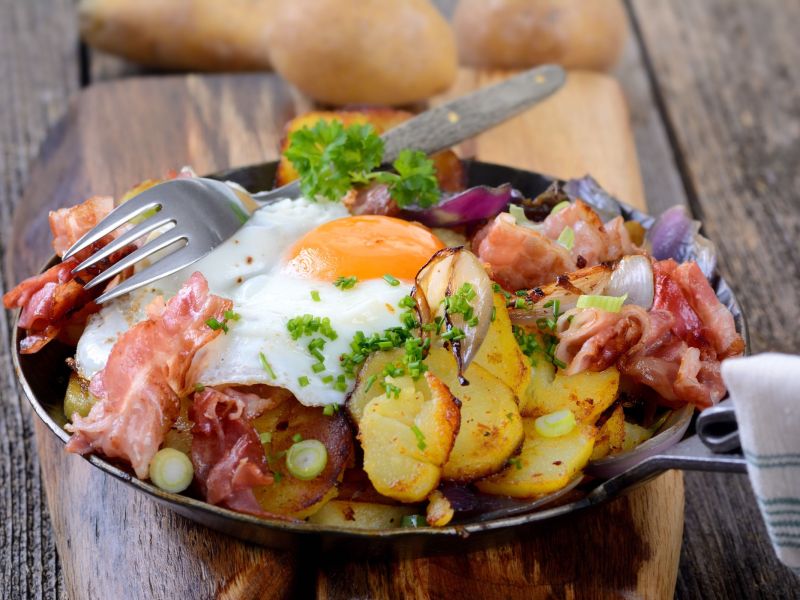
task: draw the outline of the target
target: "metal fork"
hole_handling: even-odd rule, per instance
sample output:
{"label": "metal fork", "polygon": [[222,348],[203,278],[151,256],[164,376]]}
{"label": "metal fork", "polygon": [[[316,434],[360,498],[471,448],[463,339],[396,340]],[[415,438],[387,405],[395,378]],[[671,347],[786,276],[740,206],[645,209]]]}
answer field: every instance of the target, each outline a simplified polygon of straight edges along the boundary
{"label": "metal fork", "polygon": [[[156,212],[137,224],[75,267],[74,274],[97,264],[141,238],[160,228],[166,228],[162,233],[93,278],[85,286],[86,290],[93,288],[157,252],[168,249],[172,251],[96,299],[101,304],[174,273],[199,260],[234,234],[243,225],[240,215],[232,206],[240,206],[236,193],[228,184],[205,178],[188,178],[170,180],[150,188],[116,208],[91,230],[79,239],[63,256],[64,261],[94,244],[118,228],[151,211]],[[382,135],[385,147],[384,159],[388,164],[405,148],[420,150],[428,154],[447,148],[504,121],[552,94],[562,86],[566,78],[564,70],[555,65],[543,65],[436,107],[412,118]],[[294,182],[273,190],[252,195],[259,203],[266,204],[281,198],[295,198],[300,196],[300,183]]]}

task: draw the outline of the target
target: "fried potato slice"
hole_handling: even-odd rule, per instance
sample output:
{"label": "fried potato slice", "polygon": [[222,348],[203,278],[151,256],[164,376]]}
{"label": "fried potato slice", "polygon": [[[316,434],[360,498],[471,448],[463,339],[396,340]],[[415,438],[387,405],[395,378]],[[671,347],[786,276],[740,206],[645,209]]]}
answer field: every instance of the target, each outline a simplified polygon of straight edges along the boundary
{"label": "fried potato slice", "polygon": [[[272,440],[264,445],[270,467],[275,475],[274,485],[259,487],[254,490],[259,503],[268,512],[302,518],[314,513],[337,494],[337,484],[347,466],[352,462],[353,450],[353,435],[346,416],[340,412],[325,417],[320,407],[305,407],[292,397],[258,417],[253,423],[258,433],[269,433]],[[320,475],[310,480],[300,480],[291,475],[286,465],[285,454],[295,441],[295,436],[305,439],[317,439],[324,445],[328,454],[327,464]]]}
{"label": "fried potato slice", "polygon": [[530,382],[521,407],[522,414],[526,417],[536,417],[564,409],[571,410],[579,423],[593,424],[597,419],[617,398],[620,378],[619,371],[613,366],[601,372],[592,372],[588,371],[575,375],[567,376],[561,371],[556,372],[552,363],[540,357],[533,368]]}
{"label": "fried potato slice", "polygon": [[476,487],[482,492],[519,498],[527,498],[552,493],[564,487],[584,468],[590,458],[597,434],[596,428],[591,425],[584,424],[576,426],[571,432],[563,436],[552,438],[544,437],[536,432],[533,419],[524,418],[525,440],[520,453],[503,471],[475,483]]}
{"label": "fried potato slice", "polygon": [[404,517],[416,513],[415,507],[406,505],[395,505],[347,500],[332,500],[324,505],[315,513],[309,517],[308,522],[327,527],[342,527],[374,530],[400,527]]}
{"label": "fried potato slice", "polygon": [[504,297],[496,292],[493,299],[494,305],[494,318],[475,358],[474,362],[480,365],[507,385],[519,399],[523,398],[526,390],[530,383],[531,371],[528,359],[522,353],[514,336],[508,311]]}
{"label": "fried potato slice", "polygon": [[[415,383],[410,377],[386,378],[387,391],[371,400],[364,408],[359,425],[359,438],[364,454],[364,469],[376,490],[382,495],[404,502],[417,502],[425,499],[440,481],[443,466],[451,453],[460,421],[459,404],[444,384],[429,371]],[[392,388],[399,390],[396,394],[391,392]]]}
{"label": "fried potato slice", "polygon": [[622,449],[625,437],[625,427],[624,414],[622,406],[618,405],[614,409],[611,415],[599,429],[598,434],[591,457],[592,461],[601,459],[612,453],[621,451]]}
{"label": "fried potato slice", "polygon": [[455,359],[449,351],[443,348],[433,348],[426,360],[430,370],[437,375],[461,402],[461,426],[448,462],[444,465],[443,478],[456,481],[467,482],[496,472],[504,466],[509,457],[518,449],[524,434],[516,398],[510,388],[481,365],[472,363],[464,373],[469,385],[462,386],[458,380]]}

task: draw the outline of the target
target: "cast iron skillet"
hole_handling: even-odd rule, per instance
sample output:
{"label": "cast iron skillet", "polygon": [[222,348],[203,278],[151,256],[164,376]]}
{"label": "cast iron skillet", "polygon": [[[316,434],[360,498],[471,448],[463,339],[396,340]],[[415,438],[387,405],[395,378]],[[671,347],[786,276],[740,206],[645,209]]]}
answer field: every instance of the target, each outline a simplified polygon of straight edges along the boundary
{"label": "cast iron skillet", "polygon": [[[460,524],[439,528],[404,528],[376,531],[324,527],[304,522],[294,523],[264,520],[215,506],[190,497],[165,492],[146,482],[137,479],[129,469],[94,455],[85,457],[90,463],[189,519],[244,540],[279,548],[313,547],[370,556],[381,554],[418,554],[458,552],[503,542],[525,534],[525,530],[543,522],[597,504],[622,493],[668,469],[708,470],[745,472],[745,462],[740,452],[729,453],[738,448],[735,420],[728,400],[695,418],[696,435],[687,434],[679,444],[656,456],[652,456],[621,474],[579,494],[570,492],[548,507],[531,513],[529,506],[515,508],[496,518],[467,520]],[[64,429],[63,399],[69,373],[64,359],[72,355],[73,349],[57,342],[51,343],[35,355],[21,355],[18,351],[18,341],[23,332],[15,327],[13,360],[21,384],[36,413],[63,443],[70,437]],[[487,163],[474,161],[465,163],[469,185],[498,185],[509,182],[527,197],[535,197],[552,183],[553,179],[539,174]],[[272,188],[277,163],[272,162],[229,170],[210,176],[217,179],[234,181],[253,192]],[[740,306],[725,281],[716,276],[712,283],[719,298],[733,313],[737,329],[747,342],[747,329]],[[654,219],[620,202],[623,217],[641,222],[647,228]],[[54,256],[45,268],[58,262]]]}

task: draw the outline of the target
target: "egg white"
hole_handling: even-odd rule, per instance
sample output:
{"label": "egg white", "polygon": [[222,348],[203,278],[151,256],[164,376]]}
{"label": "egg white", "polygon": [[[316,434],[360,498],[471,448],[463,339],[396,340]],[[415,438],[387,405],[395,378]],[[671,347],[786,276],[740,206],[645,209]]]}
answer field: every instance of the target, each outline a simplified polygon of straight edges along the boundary
{"label": "egg white", "polygon": [[[159,294],[168,300],[194,272],[199,270],[207,279],[212,293],[231,299],[240,319],[228,322],[229,332],[219,336],[199,352],[192,365],[188,379],[209,386],[264,383],[290,389],[301,403],[311,406],[343,403],[354,382],[348,379],[347,390],[341,391],[322,381],[322,376],[342,374],[338,356],[350,351],[350,343],[357,330],[367,335],[400,325],[400,299],[411,291],[410,281],[393,287],[382,279],[361,281],[353,288],[343,291],[329,282],[303,278],[285,269],[286,255],[296,240],[319,225],[350,215],[341,203],[286,199],[258,210],[236,235],[198,262],[150,287],[111,302],[90,319],[76,349],[76,365],[80,375],[88,380],[104,367],[110,352],[119,335],[144,318],[146,305]],[[311,368],[316,361],[307,349],[310,337],[292,340],[286,325],[290,319],[306,314],[329,319],[338,339],[328,340],[321,351],[325,358],[326,371],[315,374]],[[263,352],[273,373],[264,369],[260,356]],[[320,302],[313,301],[311,291],[319,292]],[[300,385],[299,377],[308,377],[308,385]]]}

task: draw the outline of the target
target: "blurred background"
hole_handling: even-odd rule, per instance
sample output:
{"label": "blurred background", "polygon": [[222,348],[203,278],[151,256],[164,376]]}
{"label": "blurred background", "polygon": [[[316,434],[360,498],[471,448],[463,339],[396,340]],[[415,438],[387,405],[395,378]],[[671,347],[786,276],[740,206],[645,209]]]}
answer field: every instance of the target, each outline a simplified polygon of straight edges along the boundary
{"label": "blurred background", "polygon": [[[454,93],[476,72],[519,69],[554,61],[570,69],[601,74],[621,90],[637,152],[648,207],[654,214],[677,202],[687,205],[721,249],[723,274],[733,283],[752,282],[754,292],[742,296],[750,322],[753,350],[798,350],[800,310],[795,296],[771,297],[769,287],[797,279],[796,239],[800,239],[800,2],[796,0],[659,0],[170,0],[0,0],[0,247],[7,265],[12,214],[30,181],[31,166],[48,133],[57,138],[62,129],[56,126],[83,89],[133,77],[167,78],[192,73],[268,72],[286,82],[296,105],[309,108],[387,105],[419,111],[433,98]],[[684,539],[675,595],[682,598],[797,597],[796,579],[774,557],[746,476],[687,473]],[[9,597],[63,597],[66,589],[44,498],[28,406],[17,393],[8,356],[2,356],[0,423],[0,573]],[[597,98],[588,84],[579,97],[590,114]],[[9,339],[8,321],[0,318],[0,335]]]}

